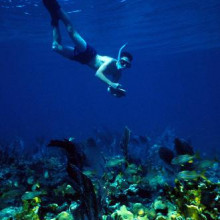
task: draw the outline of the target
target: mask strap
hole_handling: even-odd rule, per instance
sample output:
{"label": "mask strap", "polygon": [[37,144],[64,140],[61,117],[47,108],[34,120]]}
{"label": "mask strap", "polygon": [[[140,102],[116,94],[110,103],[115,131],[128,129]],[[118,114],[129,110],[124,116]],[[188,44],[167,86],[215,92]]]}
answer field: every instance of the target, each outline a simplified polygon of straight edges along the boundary
{"label": "mask strap", "polygon": [[118,60],[120,60],[122,50],[127,46],[127,43],[126,43],[119,49],[118,56]]}

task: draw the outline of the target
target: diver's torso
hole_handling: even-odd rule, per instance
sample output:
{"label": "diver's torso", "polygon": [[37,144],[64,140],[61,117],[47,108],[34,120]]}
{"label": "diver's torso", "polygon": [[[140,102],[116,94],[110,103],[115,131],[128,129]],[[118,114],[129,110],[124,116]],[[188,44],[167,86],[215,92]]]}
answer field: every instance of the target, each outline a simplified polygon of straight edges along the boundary
{"label": "diver's torso", "polygon": [[90,63],[87,64],[92,68],[97,70],[102,64],[106,62],[113,61],[115,60],[115,64],[116,62],[116,60],[110,57],[108,56],[102,56],[97,54],[90,62]]}
{"label": "diver's torso", "polygon": [[117,60],[111,57],[107,56],[102,56],[97,54],[94,58],[95,59],[92,59],[88,65],[89,66],[94,69],[97,70],[99,69],[102,64],[106,62],[110,62],[109,64],[103,73],[105,74],[103,75],[110,75],[114,78],[116,78],[118,74],[122,73],[120,72],[122,71],[118,70],[116,64]]}

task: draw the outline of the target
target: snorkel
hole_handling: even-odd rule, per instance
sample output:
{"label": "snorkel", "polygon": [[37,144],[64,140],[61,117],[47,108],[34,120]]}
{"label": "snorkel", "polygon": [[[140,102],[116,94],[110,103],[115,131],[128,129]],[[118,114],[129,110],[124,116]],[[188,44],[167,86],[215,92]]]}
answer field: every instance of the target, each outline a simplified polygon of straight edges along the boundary
{"label": "snorkel", "polygon": [[127,43],[126,43],[119,49],[117,63],[116,64],[118,69],[122,69],[123,67],[120,63],[119,61],[121,57],[122,50],[127,46]]}
{"label": "snorkel", "polygon": [[118,56],[118,62],[120,59],[122,50],[127,46],[127,43],[126,43],[119,49]]}

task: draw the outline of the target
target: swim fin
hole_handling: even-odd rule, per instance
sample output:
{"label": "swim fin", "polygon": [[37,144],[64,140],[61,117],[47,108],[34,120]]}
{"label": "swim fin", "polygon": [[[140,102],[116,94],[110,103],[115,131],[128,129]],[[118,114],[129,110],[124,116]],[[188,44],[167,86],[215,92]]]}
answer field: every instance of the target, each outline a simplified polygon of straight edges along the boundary
{"label": "swim fin", "polygon": [[50,14],[51,16],[51,25],[54,26],[58,26],[59,16],[60,8],[61,8],[59,4],[56,0],[43,0],[43,3],[46,8]]}

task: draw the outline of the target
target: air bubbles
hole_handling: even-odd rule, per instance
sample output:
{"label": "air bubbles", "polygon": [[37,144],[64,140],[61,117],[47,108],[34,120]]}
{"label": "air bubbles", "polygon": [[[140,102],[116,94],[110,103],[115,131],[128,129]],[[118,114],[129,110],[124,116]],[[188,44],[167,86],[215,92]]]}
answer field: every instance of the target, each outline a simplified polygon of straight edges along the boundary
{"label": "air bubbles", "polygon": [[79,13],[83,11],[81,10],[74,10],[66,13],[70,14],[73,13]]}
{"label": "air bubbles", "polygon": [[14,7],[18,8],[22,8],[26,6],[24,5],[17,5]]}

